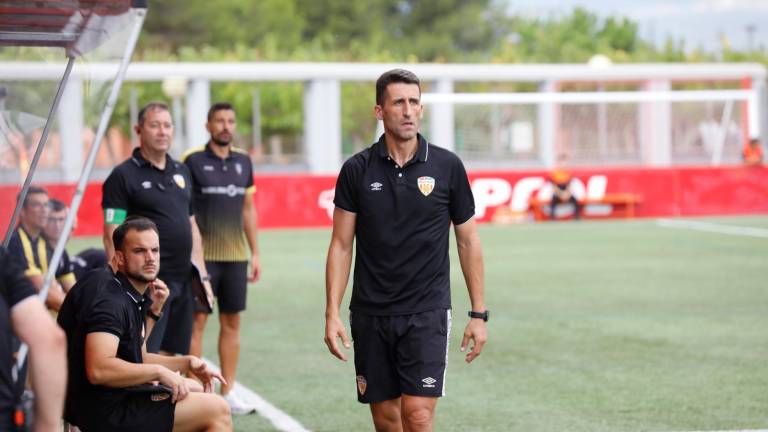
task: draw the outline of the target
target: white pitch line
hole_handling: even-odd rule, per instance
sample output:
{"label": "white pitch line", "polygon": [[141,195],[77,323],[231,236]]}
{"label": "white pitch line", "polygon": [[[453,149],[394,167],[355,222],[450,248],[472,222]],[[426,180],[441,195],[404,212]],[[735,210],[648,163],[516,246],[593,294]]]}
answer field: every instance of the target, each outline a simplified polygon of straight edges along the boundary
{"label": "white pitch line", "polygon": [[691,431],[680,431],[683,432],[768,432],[768,429],[746,429],[744,430],[721,430]]}
{"label": "white pitch line", "polygon": [[722,234],[734,235],[751,237],[768,238],[768,229],[717,224],[713,223],[687,220],[663,219],[659,219],[655,222],[659,227],[685,229]]}
{"label": "white pitch line", "polygon": [[[311,432],[295,419],[270,403],[262,397],[248,388],[235,381],[233,390],[237,395],[256,408],[258,414],[270,421],[274,427],[280,431],[289,432]],[[220,371],[217,365],[207,359],[203,358],[210,368],[218,372]]]}

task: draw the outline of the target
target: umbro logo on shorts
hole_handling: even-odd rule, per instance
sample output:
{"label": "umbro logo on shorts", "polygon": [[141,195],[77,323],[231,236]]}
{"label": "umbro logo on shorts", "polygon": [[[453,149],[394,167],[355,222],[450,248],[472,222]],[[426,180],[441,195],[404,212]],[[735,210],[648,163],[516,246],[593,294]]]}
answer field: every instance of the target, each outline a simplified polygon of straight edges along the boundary
{"label": "umbro logo on shorts", "polygon": [[423,383],[423,387],[428,388],[434,388],[437,380],[431,377],[428,377],[421,380],[424,384]]}

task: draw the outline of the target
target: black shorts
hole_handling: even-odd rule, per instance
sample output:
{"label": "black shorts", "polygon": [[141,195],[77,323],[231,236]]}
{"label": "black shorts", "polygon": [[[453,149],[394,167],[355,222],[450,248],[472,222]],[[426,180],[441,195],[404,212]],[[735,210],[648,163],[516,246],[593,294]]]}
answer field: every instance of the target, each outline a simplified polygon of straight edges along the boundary
{"label": "black shorts", "polygon": [[194,302],[189,281],[164,281],[170,289],[170,295],[163,307],[163,316],[154,326],[147,343],[147,352],[156,353],[160,350],[178,354],[189,354],[193,322]]}
{"label": "black shorts", "polygon": [[448,347],[451,323],[451,311],[444,308],[415,314],[394,316],[372,316],[350,311],[350,324],[353,341],[358,401],[362,403],[375,403],[397,398],[404,394],[429,397],[439,397],[444,395]]}
{"label": "black shorts", "polygon": [[175,417],[175,404],[168,393],[132,393],[121,399],[119,403],[113,404],[111,411],[107,412],[108,407],[84,407],[80,415],[77,426],[84,432],[166,432],[172,430]]}
{"label": "black shorts", "polygon": [[[236,261],[232,262],[220,261],[206,261],[206,267],[211,279],[211,284],[213,292],[216,297],[220,313],[236,313],[244,311],[246,309],[248,266],[247,261]],[[205,308],[196,303],[196,312],[206,312]]]}

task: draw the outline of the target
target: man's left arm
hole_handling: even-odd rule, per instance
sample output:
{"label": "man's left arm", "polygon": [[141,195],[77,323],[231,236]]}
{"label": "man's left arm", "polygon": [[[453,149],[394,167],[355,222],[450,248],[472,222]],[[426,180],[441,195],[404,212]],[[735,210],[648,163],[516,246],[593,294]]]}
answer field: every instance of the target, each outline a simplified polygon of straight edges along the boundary
{"label": "man's left arm", "polygon": [[[454,227],[460,263],[467,287],[471,304],[472,312],[486,312],[484,297],[484,272],[482,250],[475,219],[471,218],[465,222]],[[474,344],[464,360],[469,363],[479,356],[487,339],[487,331],[486,322],[479,318],[471,318],[465,329],[460,351],[465,352],[471,339]]]}
{"label": "man's left arm", "polygon": [[243,224],[246,237],[251,253],[251,271],[249,277],[249,282],[254,282],[258,281],[261,271],[258,243],[257,240],[257,224],[258,216],[253,199],[256,187],[252,186],[246,190],[242,212]]}
{"label": "man's left arm", "polygon": [[207,269],[205,265],[202,237],[194,215],[190,215],[190,223],[192,235],[192,249],[191,260],[196,265],[200,272],[200,276],[204,278],[203,285],[205,288],[208,299],[210,304],[213,304],[213,300],[214,298],[210,282],[207,277],[208,273]]}

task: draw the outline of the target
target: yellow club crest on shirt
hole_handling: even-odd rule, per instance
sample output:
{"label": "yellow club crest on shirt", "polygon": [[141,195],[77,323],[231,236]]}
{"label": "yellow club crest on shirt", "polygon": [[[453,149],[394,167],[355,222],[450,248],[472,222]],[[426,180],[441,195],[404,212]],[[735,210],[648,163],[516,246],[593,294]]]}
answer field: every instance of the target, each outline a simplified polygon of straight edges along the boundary
{"label": "yellow club crest on shirt", "polygon": [[424,196],[428,196],[433,190],[435,185],[435,179],[431,177],[427,176],[422,176],[417,179],[417,184],[419,189]]}
{"label": "yellow club crest on shirt", "polygon": [[184,189],[186,185],[185,179],[183,175],[179,174],[176,174],[172,176],[174,181],[179,187],[179,188]]}

